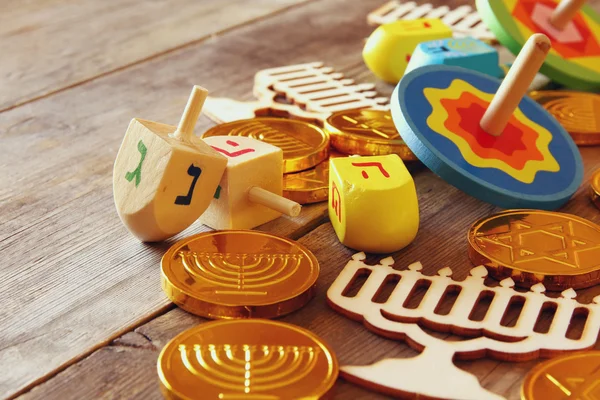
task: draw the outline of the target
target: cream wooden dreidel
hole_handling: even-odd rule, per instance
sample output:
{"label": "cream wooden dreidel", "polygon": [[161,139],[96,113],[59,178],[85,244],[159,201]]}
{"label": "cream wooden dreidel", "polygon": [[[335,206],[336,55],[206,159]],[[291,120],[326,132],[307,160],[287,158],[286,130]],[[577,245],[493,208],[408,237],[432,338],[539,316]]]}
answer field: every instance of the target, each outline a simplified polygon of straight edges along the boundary
{"label": "cream wooden dreidel", "polygon": [[212,136],[204,139],[206,143],[228,159],[227,167],[210,205],[200,219],[203,224],[215,229],[250,229],[275,219],[283,214],[294,217],[300,214],[302,205],[282,197],[283,187],[283,153],[280,148],[258,140],[242,136]]}
{"label": "cream wooden dreidel", "polygon": [[401,249],[411,243],[417,234],[419,223],[419,211],[417,195],[413,179],[400,158],[396,154],[381,156],[334,158],[330,159],[329,187],[329,217],[340,242],[346,246],[357,250],[375,253],[390,253]]}
{"label": "cream wooden dreidel", "polygon": [[542,34],[534,34],[528,40],[515,61],[499,88],[481,120],[480,125],[483,130],[488,133],[495,136],[500,136],[515,112],[521,101],[528,91],[529,87],[543,63],[551,47],[550,41],[546,35]]}
{"label": "cream wooden dreidel", "polygon": [[164,240],[184,230],[196,220],[208,207],[227,165],[227,159],[200,139],[194,136],[193,130],[207,95],[207,90],[198,86],[194,86],[181,120],[177,127],[165,124],[134,118],[130,123],[114,164],[113,177],[113,188],[115,204],[120,218],[129,231],[141,240],[150,242]]}
{"label": "cream wooden dreidel", "polygon": [[378,78],[390,83],[396,83],[401,79],[410,60],[413,52],[419,43],[439,39],[452,38],[452,30],[438,19],[430,19],[401,20],[379,26],[369,37],[366,42],[362,53],[365,64]]}

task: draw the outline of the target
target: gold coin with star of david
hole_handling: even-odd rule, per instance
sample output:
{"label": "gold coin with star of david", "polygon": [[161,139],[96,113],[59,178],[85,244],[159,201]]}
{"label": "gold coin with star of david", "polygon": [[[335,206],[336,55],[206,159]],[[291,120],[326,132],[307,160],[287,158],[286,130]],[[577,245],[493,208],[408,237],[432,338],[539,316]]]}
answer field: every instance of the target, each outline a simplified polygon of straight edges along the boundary
{"label": "gold coin with star of david", "polygon": [[600,351],[584,351],[553,358],[538,365],[529,372],[524,381],[521,391],[521,400],[559,400],[568,399],[591,400],[600,398]]}
{"label": "gold coin with star of david", "polygon": [[486,265],[491,277],[501,280],[510,276],[518,286],[528,287],[541,282],[547,289],[560,291],[570,288],[577,289],[589,287],[600,283],[600,227],[592,222],[571,214],[537,210],[508,210],[477,220],[468,231],[469,256],[474,265]]}
{"label": "gold coin with star of david", "polygon": [[240,230],[224,230],[198,234],[178,241],[166,252],[161,261],[161,275],[162,287],[168,298],[181,308],[194,314],[209,318],[235,319],[240,318],[275,318],[292,312],[302,307],[315,295],[316,283],[320,269],[318,261],[311,251],[293,240],[258,231]]}
{"label": "gold coin with star of david", "polygon": [[369,156],[393,154],[399,155],[405,161],[416,161],[416,157],[401,138],[394,124],[390,111],[363,109],[338,111],[334,113],[324,121],[324,128],[330,135],[331,145],[340,152],[347,154]]}
{"label": "gold coin with star of david", "polygon": [[158,357],[157,368],[161,390],[165,398],[181,400],[278,400],[297,399],[314,400],[329,398],[339,372],[339,364],[331,348],[312,332],[291,324],[263,319],[216,321],[206,322],[191,328],[174,337],[163,349]]}

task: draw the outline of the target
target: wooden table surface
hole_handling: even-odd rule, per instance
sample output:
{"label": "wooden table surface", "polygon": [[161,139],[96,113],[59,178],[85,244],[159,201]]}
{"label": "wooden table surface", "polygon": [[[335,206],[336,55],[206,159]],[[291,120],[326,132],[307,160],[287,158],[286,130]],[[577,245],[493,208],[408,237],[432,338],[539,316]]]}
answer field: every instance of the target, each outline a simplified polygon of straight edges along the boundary
{"label": "wooden table surface", "polygon": [[[209,1],[187,0],[25,0],[0,3],[0,138],[0,253],[1,257],[0,304],[0,398],[80,399],[107,398],[161,399],[155,365],[159,351],[175,334],[206,321],[175,308],[160,289],[159,258],[175,240],[209,229],[197,223],[165,244],[140,244],[120,223],[112,199],[112,165],[129,121],[133,116],[176,125],[192,85],[206,86],[214,96],[251,100],[253,76],[258,69],[320,60],[360,82],[375,82],[381,95],[390,95],[393,87],[376,80],[363,64],[361,53],[364,38],[374,29],[366,24],[366,15],[385,0],[231,0]],[[325,291],[353,253],[338,242],[327,217],[325,203],[305,207],[297,219],[283,217],[258,229],[294,238],[314,252],[321,265],[317,296],[305,307],[281,320],[307,327],[332,345],[341,364],[369,364],[384,357],[408,357],[417,354],[404,343],[381,338],[326,306]],[[429,275],[448,265],[461,280],[472,266],[467,257],[466,232],[473,220],[500,210],[466,195],[444,182],[419,164],[411,166],[420,201],[421,223],[418,237],[409,247],[393,255],[399,268],[420,259]],[[457,364],[475,375],[487,389],[515,400],[523,377],[536,362],[512,363],[485,359]],[[584,185],[562,210],[600,223],[600,214],[587,197],[591,173],[600,166],[600,148],[581,148],[585,169]],[[338,379],[334,398],[345,399],[386,398]],[[579,292],[579,299],[585,303],[600,292],[600,286]],[[195,131],[201,133],[213,124],[202,116]],[[445,3],[471,3],[459,0]]]}

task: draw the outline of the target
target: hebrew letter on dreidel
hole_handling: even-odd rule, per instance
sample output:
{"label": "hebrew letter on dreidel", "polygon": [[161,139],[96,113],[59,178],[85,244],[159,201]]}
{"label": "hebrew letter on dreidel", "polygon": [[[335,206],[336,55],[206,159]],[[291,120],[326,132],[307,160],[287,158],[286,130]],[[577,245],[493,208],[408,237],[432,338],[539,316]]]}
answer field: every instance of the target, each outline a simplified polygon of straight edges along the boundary
{"label": "hebrew letter on dreidel", "polygon": [[142,140],[140,140],[137,146],[140,153],[140,160],[137,167],[134,171],[126,173],[125,177],[130,183],[135,177],[135,185],[137,188],[141,180],[141,170],[143,162],[146,156],[146,152],[147,150]]}

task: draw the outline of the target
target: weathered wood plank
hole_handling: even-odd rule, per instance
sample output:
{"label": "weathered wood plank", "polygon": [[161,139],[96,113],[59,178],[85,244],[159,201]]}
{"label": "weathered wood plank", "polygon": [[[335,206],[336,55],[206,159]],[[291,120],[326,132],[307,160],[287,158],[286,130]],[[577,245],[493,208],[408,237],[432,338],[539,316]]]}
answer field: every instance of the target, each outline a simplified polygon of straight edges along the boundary
{"label": "weathered wood plank", "polygon": [[[3,277],[0,290],[0,344],[0,365],[12,365],[0,379],[0,397],[21,391],[42,380],[53,371],[74,361],[164,310],[169,305],[160,289],[158,263],[163,252],[174,240],[158,245],[139,244],[121,225],[113,205],[111,186],[112,164],[129,119],[137,117],[169,123],[177,122],[192,84],[203,84],[215,95],[242,98],[251,96],[252,78],[257,69],[320,59],[341,70],[361,63],[359,49],[369,30],[363,18],[379,1],[361,2],[342,15],[336,12],[345,1],[336,1],[309,3],[209,40],[173,52],[167,55],[0,114],[0,134],[3,142],[0,166],[3,171],[0,193],[0,250],[3,255]],[[324,204],[306,207],[300,219],[282,218],[262,229],[297,238],[324,219]],[[196,132],[208,128],[208,120],[201,118]],[[203,229],[197,225],[178,236],[182,237]]]}
{"label": "weathered wood plank", "polygon": [[77,84],[190,43],[205,39],[211,35],[300,3],[306,0],[254,0],[251,7],[244,7],[244,0],[198,1],[181,0],[173,1],[162,0],[156,1],[115,0],[107,1],[84,0],[30,0],[3,2],[0,6],[0,54],[6,55],[0,65],[0,111]]}
{"label": "weathered wood plank", "polygon": [[[82,397],[101,394],[105,398],[112,396],[128,398],[140,393],[139,398],[160,399],[155,364],[161,348],[176,334],[206,320],[186,313],[179,309],[174,309],[122,337],[24,395],[23,399],[51,398]],[[427,170],[414,171],[421,208],[421,227],[415,242],[402,251],[394,254],[396,268],[405,268],[409,263],[420,260],[423,264],[425,274],[432,275],[443,266],[452,267],[456,280],[462,280],[472,267],[467,256],[466,232],[473,221],[499,209],[471,198],[442,181]],[[325,293],[339,272],[354,252],[338,243],[330,223],[325,223],[298,240],[315,254],[321,265],[317,296],[306,307],[280,320],[308,328],[332,345],[341,364],[369,364],[386,357],[410,357],[418,354],[405,344],[380,337],[370,332],[363,326],[331,310],[326,303]],[[510,399],[518,399],[521,382],[524,376],[538,361],[523,363],[498,362],[490,358],[468,362],[456,362],[460,367],[476,375],[485,387]],[[590,201],[586,184],[561,211],[578,214],[600,224],[600,214]],[[363,389],[339,379],[336,384],[335,399],[382,399],[386,397]],[[600,167],[600,151],[585,147],[582,151],[585,163],[587,181],[592,170]],[[600,290],[599,286],[578,292],[580,301],[589,302]],[[373,263],[383,257],[370,256],[368,260]]]}

